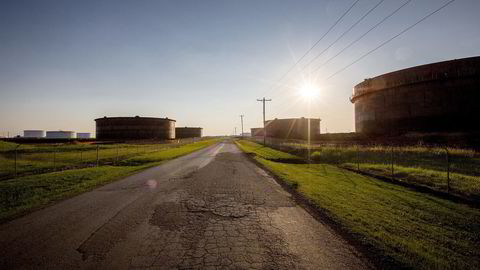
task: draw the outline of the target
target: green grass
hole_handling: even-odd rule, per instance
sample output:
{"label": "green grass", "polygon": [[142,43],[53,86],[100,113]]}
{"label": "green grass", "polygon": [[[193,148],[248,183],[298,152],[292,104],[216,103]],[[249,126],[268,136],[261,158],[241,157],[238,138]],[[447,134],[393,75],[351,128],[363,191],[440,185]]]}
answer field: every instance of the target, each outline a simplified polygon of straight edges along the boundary
{"label": "green grass", "polygon": [[[433,189],[458,195],[464,197],[480,200],[480,177],[467,175],[456,173],[450,173],[450,189],[448,192],[447,183],[447,172],[433,170],[417,167],[407,167],[396,165],[394,167],[394,178],[407,183],[417,185],[428,187]],[[376,175],[387,177],[391,177],[391,165],[387,164],[375,164],[361,163],[359,166],[361,171],[370,173]],[[346,163],[341,166],[347,168],[356,170],[358,164]]]}
{"label": "green grass", "polygon": [[[354,163],[358,162],[363,163],[380,164],[391,163],[392,157],[392,148],[384,146],[361,147],[351,146],[342,146],[338,147],[330,146],[323,146],[315,149],[311,156],[314,161],[331,164]],[[446,171],[447,167],[447,153],[444,148],[404,146],[406,147],[393,147],[393,159],[395,164],[406,167],[419,167],[431,170],[442,171]],[[448,148],[450,166],[450,170],[457,173],[474,176],[480,176],[480,155],[473,150],[463,149]]]}
{"label": "green grass", "polygon": [[128,175],[177,157],[191,153],[214,144],[220,139],[210,139],[198,142],[177,146],[174,148],[167,148],[154,152],[148,152],[122,161],[123,164],[118,164],[114,166],[109,165],[89,168],[75,169],[20,177],[13,179],[5,180],[0,182],[0,221],[6,221],[29,211],[42,207],[58,200],[73,196],[92,189],[96,187],[122,178]]}
{"label": "green grass", "polygon": [[235,141],[238,146],[245,152],[249,154],[253,154],[257,156],[268,160],[281,161],[287,161],[297,162],[302,160],[294,155],[276,150],[250,141],[243,140],[241,141]]}
{"label": "green grass", "polygon": [[124,167],[103,166],[96,168],[88,168],[58,172],[27,176],[15,179],[0,182],[0,220],[7,220],[24,212],[41,207],[55,201],[75,195],[89,190],[95,187],[123,177],[140,169],[136,167]]}
{"label": "green grass", "polygon": [[[18,176],[23,176],[51,172],[58,170],[74,169],[90,167],[96,165],[97,155],[97,145],[89,144],[80,144],[71,143],[67,144],[58,144],[18,145],[17,152],[17,172]],[[98,145],[99,149],[98,156],[100,165],[113,165],[120,161],[129,159],[138,156],[184,145],[188,141],[183,141],[179,143],[149,144],[116,144]],[[0,141],[0,179],[8,179],[15,177],[15,149],[17,145],[12,143]]]}
{"label": "green grass", "polygon": [[[381,176],[391,177],[391,163],[393,159],[395,170],[395,178],[412,185],[417,185],[429,188],[436,191],[447,192],[469,199],[480,200],[480,154],[471,149],[449,148],[418,146],[404,146],[400,147],[382,146],[336,146],[311,144],[311,160],[315,163],[323,163],[336,165],[356,170],[359,162],[361,171]],[[308,145],[304,143],[274,142],[273,148],[301,156],[306,158]],[[450,189],[447,188],[447,166],[449,166],[450,174],[449,179]],[[447,150],[449,162],[447,164]]]}
{"label": "green grass", "polygon": [[[480,210],[469,206],[417,192],[413,190],[348,171],[333,165],[325,164],[288,164],[265,159],[258,155],[255,159],[310,200],[333,220],[365,244],[375,246],[385,256],[392,258],[400,264],[415,269],[480,269],[480,250],[477,246],[480,242]],[[244,146],[244,141],[237,141],[237,145]]]}

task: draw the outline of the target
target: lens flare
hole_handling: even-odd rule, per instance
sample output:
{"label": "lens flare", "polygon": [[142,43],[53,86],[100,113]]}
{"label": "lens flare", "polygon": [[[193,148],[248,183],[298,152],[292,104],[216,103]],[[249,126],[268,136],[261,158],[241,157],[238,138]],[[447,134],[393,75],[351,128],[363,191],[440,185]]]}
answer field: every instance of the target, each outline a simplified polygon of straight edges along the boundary
{"label": "lens flare", "polygon": [[304,83],[299,89],[299,93],[302,98],[310,100],[311,99],[315,98],[318,94],[319,90],[317,86],[315,84],[311,83]]}

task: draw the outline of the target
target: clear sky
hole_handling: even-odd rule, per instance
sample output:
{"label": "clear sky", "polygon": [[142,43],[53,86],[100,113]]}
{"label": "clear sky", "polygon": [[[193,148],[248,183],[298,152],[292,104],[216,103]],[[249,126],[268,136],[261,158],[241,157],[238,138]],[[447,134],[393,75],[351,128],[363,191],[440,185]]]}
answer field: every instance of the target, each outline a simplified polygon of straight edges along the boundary
{"label": "clear sky", "polygon": [[[46,0],[40,1],[0,0],[0,136],[19,134],[25,129],[66,130],[95,133],[95,118],[106,116],[136,116],[169,117],[177,120],[177,126],[202,126],[206,135],[231,134],[235,126],[240,129],[240,114],[245,114],[245,129],[262,125],[262,106],[256,99],[265,96],[274,100],[267,104],[267,118],[276,118],[309,116],[322,118],[322,132],[353,132],[353,106],[349,101],[353,86],[364,79],[402,68],[444,60],[480,55],[480,0],[458,0],[392,42],[331,79],[324,79],[336,71],[448,1],[446,0],[414,0],[356,44],[314,74],[296,68],[284,82],[287,87],[270,88],[315,41],[319,39],[355,0],[295,0],[143,1],[90,1]],[[319,65],[402,4],[406,0],[385,0],[381,5],[314,62]],[[299,65],[300,68],[327,46],[380,0],[360,0],[344,18]],[[306,77],[315,80],[320,90],[318,96],[307,106],[306,101],[298,99],[297,88]]]}

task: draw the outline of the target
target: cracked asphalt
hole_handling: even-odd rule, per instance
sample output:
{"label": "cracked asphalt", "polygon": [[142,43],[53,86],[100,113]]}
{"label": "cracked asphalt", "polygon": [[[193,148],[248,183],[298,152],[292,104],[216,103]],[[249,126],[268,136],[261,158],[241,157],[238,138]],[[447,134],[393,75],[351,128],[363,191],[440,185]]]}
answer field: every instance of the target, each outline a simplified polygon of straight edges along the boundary
{"label": "cracked asphalt", "polygon": [[326,225],[318,221],[302,208],[264,171],[248,160],[233,143],[226,141],[75,197],[38,211],[0,226],[0,269],[7,269],[332,269],[371,269],[371,265],[364,257]]}

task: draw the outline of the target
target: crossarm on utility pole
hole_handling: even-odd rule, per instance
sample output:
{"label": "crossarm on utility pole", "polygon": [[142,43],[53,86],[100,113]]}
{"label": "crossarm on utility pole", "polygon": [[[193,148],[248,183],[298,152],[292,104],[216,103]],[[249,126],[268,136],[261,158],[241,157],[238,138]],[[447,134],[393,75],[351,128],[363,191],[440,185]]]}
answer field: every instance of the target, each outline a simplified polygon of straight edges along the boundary
{"label": "crossarm on utility pole", "polygon": [[264,142],[264,146],[266,146],[266,140],[267,132],[265,122],[265,103],[269,101],[272,101],[272,99],[266,99],[265,97],[262,99],[257,99],[257,101],[263,102],[263,126]]}

